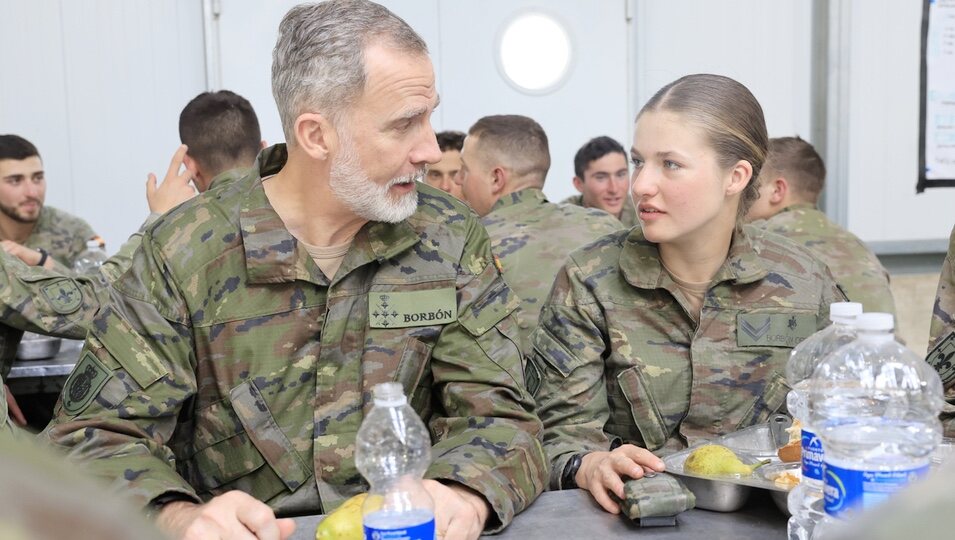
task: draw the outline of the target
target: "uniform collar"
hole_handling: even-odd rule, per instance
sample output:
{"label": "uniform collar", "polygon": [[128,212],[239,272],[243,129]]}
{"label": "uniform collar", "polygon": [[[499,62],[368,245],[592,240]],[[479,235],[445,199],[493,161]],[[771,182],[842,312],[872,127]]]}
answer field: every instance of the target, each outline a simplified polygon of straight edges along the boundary
{"label": "uniform collar", "polygon": [[225,185],[233,181],[244,177],[250,174],[256,170],[255,168],[240,167],[240,168],[231,169],[221,173],[216,176],[210,181],[208,190],[213,188],[211,187]]}
{"label": "uniform collar", "polygon": [[[291,234],[268,200],[261,179],[278,173],[286,163],[288,157],[286,144],[278,144],[262,151],[257,158],[253,171],[257,177],[242,200],[239,219],[243,242],[249,283],[268,283],[289,282],[300,279],[324,285],[330,284],[306,251]],[[394,257],[420,241],[417,231],[406,220],[395,224],[379,222],[368,222],[357,233],[336,276],[344,276],[352,270],[374,260],[382,261]]]}
{"label": "uniform collar", "polygon": [[492,207],[490,213],[509,207],[527,204],[536,206],[543,203],[547,202],[547,199],[543,192],[540,188],[527,188],[514,192],[510,193],[499,198],[497,202]]}
{"label": "uniform collar", "polygon": [[790,212],[803,212],[817,209],[815,205],[810,203],[798,203],[786,207],[782,209],[779,213]]}
{"label": "uniform collar", "polygon": [[[665,274],[659,255],[658,245],[645,239],[641,228],[635,226],[626,238],[619,262],[621,272],[627,282],[636,287],[647,289],[662,288]],[[751,237],[754,229],[745,227],[734,232],[727,258],[714,277],[713,283],[728,281],[739,283],[751,283],[763,278],[769,273],[755,250]]]}

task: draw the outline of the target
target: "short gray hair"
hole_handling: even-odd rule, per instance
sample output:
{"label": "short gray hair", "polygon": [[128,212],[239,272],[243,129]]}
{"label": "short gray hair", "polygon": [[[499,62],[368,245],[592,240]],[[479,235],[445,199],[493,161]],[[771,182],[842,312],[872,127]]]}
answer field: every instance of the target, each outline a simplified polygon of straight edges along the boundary
{"label": "short gray hair", "polygon": [[295,144],[294,126],[296,118],[306,110],[320,112],[334,121],[339,120],[340,115],[363,91],[366,77],[363,51],[371,41],[380,40],[394,48],[408,53],[427,54],[427,47],[424,41],[405,21],[382,6],[366,0],[330,0],[320,3],[303,4],[292,8],[284,17],[279,27],[277,41],[273,52],[272,89],[288,144]]}

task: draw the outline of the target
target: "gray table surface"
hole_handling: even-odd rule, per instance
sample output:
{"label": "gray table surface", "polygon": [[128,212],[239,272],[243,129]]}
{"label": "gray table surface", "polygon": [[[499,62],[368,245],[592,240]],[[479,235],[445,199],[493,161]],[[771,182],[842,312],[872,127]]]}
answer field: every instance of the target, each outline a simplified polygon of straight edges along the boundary
{"label": "gray table surface", "polygon": [[[545,492],[501,534],[489,537],[504,540],[544,540],[609,538],[630,535],[646,538],[668,538],[686,540],[761,540],[786,539],[786,518],[773,504],[767,492],[755,489],[749,501],[739,512],[723,513],[694,509],[679,515],[676,527],[641,528],[626,518],[607,513],[594,503],[588,493],[580,489],[554,492]],[[291,540],[313,540],[316,528],[323,516],[295,517],[297,528]]]}
{"label": "gray table surface", "polygon": [[8,376],[9,379],[36,377],[54,377],[70,375],[78,359],[84,343],[82,340],[75,340],[63,339],[59,353],[51,358],[25,361],[18,359],[14,362]]}

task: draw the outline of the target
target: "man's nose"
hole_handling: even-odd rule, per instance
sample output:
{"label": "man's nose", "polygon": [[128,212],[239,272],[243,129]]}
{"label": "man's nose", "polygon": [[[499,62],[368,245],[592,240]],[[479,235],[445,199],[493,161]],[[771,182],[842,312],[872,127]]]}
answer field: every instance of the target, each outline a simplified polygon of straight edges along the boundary
{"label": "man's nose", "polygon": [[424,132],[412,151],[410,158],[412,163],[417,165],[430,164],[435,164],[441,160],[442,154],[433,130],[429,128]]}

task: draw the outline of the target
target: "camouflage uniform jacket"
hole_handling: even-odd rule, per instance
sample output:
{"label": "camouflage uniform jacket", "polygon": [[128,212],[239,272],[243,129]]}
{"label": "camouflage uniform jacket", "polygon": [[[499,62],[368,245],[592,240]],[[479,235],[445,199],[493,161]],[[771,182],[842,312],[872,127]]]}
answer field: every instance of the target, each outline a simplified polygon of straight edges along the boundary
{"label": "camouflage uniform jacket", "polygon": [[941,415],[945,437],[955,437],[955,228],[952,230],[947,255],[942,266],[936,298],[933,308],[927,361],[938,371],[946,391],[946,404]]}
{"label": "camouflage uniform jacket", "polygon": [[529,351],[528,347],[530,335],[536,327],[541,307],[549,292],[556,276],[570,252],[605,235],[621,229],[621,223],[605,212],[568,205],[558,205],[548,202],[542,191],[536,188],[528,188],[501,197],[482,220],[491,239],[492,252],[500,259],[505,280],[521,300],[520,327],[525,351]]}
{"label": "camouflage uniform jacket", "polygon": [[71,270],[74,262],[78,255],[86,249],[86,242],[97,235],[86,221],[61,210],[48,206],[44,206],[41,211],[39,217],[31,234],[24,243],[25,247],[45,249],[54,260],[65,268],[57,268],[61,271]]}
{"label": "camouflage uniform jacket", "polygon": [[337,274],[329,281],[285,226],[267,198],[260,178],[278,173],[288,159],[284,144],[260,152],[254,174],[207,192],[166,214],[145,232],[130,269],[110,287],[110,301],[97,316],[76,369],[64,389],[46,436],[78,457],[94,458],[86,466],[124,487],[143,504],[170,491],[204,499],[235,489],[245,491],[283,515],[331,511],[346,498],[366,489],[354,464],[355,437],[377,382],[401,381],[412,404],[430,428],[434,445],[427,477],[459,482],[482,494],[492,507],[489,529],[505,525],[541,492],[546,478],[546,461],[539,441],[541,425],[525,386],[514,311],[520,303],[493,265],[487,233],[466,205],[437,189],[419,184],[417,213],[399,224],[369,222],[358,232]]}
{"label": "camouflage uniform jacket", "polygon": [[535,394],[545,428],[544,445],[552,464],[550,488],[560,489],[560,475],[568,459],[576,453],[609,449],[612,440],[619,439],[664,455],[691,444],[766,420],[770,414],[784,408],[788,390],[783,371],[791,348],[827,321],[829,304],[844,298],[825,267],[800,246],[767,232],[747,227],[734,235],[727,258],[706,293],[697,326],[677,297],[679,289],[660,263],[657,245],[645,240],[640,229],[614,234],[573,253],[556,280],[533,338],[534,351],[527,367],[529,389]]}
{"label": "camouflage uniform jacket", "polygon": [[767,220],[756,221],[753,225],[763,227],[804,246],[829,267],[831,273],[850,300],[862,303],[866,312],[885,312],[895,314],[895,305],[889,285],[889,275],[878,259],[858,237],[828,219],[825,214],[810,204],[796,204],[788,207]]}
{"label": "camouflage uniform jacket", "polygon": [[46,268],[26,265],[16,257],[0,251],[0,318],[3,322],[0,326],[0,376],[6,376],[13,362],[21,335],[25,331],[73,339],[83,339],[102,299],[97,295],[104,294],[99,282],[87,277],[70,277]]}
{"label": "camouflage uniform jacket", "polygon": [[[625,197],[620,216],[619,221],[623,224],[624,228],[628,229],[639,225],[639,223],[631,195],[628,193]],[[560,204],[572,205],[577,206],[584,207],[582,195],[574,195],[563,200]]]}
{"label": "camouflage uniform jacket", "polygon": [[947,255],[942,266],[937,292],[937,296],[934,304],[931,323],[929,350],[933,349],[942,339],[955,332],[955,228],[952,229]]}

